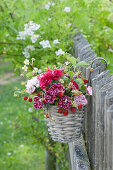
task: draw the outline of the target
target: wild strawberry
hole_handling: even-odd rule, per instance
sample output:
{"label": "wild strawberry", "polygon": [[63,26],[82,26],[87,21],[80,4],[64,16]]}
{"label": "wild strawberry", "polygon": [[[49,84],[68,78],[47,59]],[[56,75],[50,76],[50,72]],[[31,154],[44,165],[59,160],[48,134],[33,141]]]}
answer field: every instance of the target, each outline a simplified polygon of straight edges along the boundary
{"label": "wild strawberry", "polygon": [[63,113],[65,116],[68,115],[68,111],[64,111]]}
{"label": "wild strawberry", "polygon": [[41,96],[41,92],[39,92],[38,94],[39,98]]}
{"label": "wild strawberry", "polygon": [[73,106],[71,109],[71,112],[75,112],[76,110],[75,106],[74,108]]}
{"label": "wild strawberry", "polygon": [[81,104],[79,104],[78,107],[78,109],[82,109],[83,105]]}
{"label": "wild strawberry", "polygon": [[88,80],[84,79],[83,80],[86,85],[88,82]]}
{"label": "wild strawberry", "polygon": [[30,96],[28,99],[29,102],[32,102],[32,98]]}
{"label": "wild strawberry", "polygon": [[61,97],[64,95],[64,92],[59,92],[58,96]]}
{"label": "wild strawberry", "polygon": [[27,100],[29,98],[26,96],[24,96],[24,100]]}
{"label": "wild strawberry", "polygon": [[58,113],[62,113],[62,110],[60,109],[58,109]]}

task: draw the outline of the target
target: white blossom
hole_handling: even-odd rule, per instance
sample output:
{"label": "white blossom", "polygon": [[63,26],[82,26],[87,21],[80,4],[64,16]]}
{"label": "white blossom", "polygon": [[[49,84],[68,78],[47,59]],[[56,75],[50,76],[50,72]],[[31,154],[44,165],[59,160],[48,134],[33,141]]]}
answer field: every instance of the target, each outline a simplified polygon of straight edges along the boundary
{"label": "white blossom", "polygon": [[70,7],[65,7],[64,10],[65,12],[69,13],[71,11]]}
{"label": "white blossom", "polygon": [[50,6],[49,4],[46,4],[45,7],[46,10],[49,10]]}
{"label": "white blossom", "polygon": [[42,45],[43,48],[51,48],[51,46],[48,40],[44,40],[38,43],[41,45]]}
{"label": "white blossom", "polygon": [[26,58],[30,58],[30,56],[29,52],[25,51],[22,52],[23,54]]}
{"label": "white blossom", "polygon": [[19,146],[21,147],[21,148],[25,146],[23,144]]}
{"label": "white blossom", "polygon": [[7,152],[7,155],[11,155],[10,151],[8,154]]}
{"label": "white blossom", "polygon": [[33,42],[34,44],[37,40],[38,37],[39,39],[39,35],[37,35],[33,34],[31,37],[32,44]]}
{"label": "white blossom", "polygon": [[28,93],[30,94],[34,92],[37,86],[38,88],[39,86],[39,79],[36,77],[38,76],[34,77],[31,79],[27,81],[26,88]]}
{"label": "white blossom", "polygon": [[57,39],[53,41],[53,44],[59,44],[60,42],[59,43],[58,39]]}
{"label": "white blossom", "polygon": [[34,67],[33,71],[32,71],[35,75],[38,71],[38,68]]}
{"label": "white blossom", "polygon": [[34,51],[35,49],[33,45],[30,45],[26,46],[26,47],[22,53],[23,53],[23,54],[26,58],[30,58],[30,55],[29,50]]}
{"label": "white blossom", "polygon": [[28,68],[25,64],[24,67],[21,68],[25,71],[29,70],[28,69]]}
{"label": "white blossom", "polygon": [[29,112],[33,112],[33,108],[29,108],[28,111]]}
{"label": "white blossom", "polygon": [[71,26],[71,23],[66,24],[69,26]]}
{"label": "white blossom", "polygon": [[62,55],[66,54],[65,53],[62,49],[60,49],[54,53],[58,56],[61,55]]}
{"label": "white blossom", "polygon": [[51,18],[48,18],[48,21],[51,21]]}
{"label": "white blossom", "polygon": [[54,1],[53,3],[51,3],[52,6],[56,6],[55,5]]}
{"label": "white blossom", "polygon": [[40,24],[33,23],[33,21],[29,21],[29,23],[25,24],[24,27],[24,31],[19,32],[19,33],[16,39],[18,40],[20,39],[23,40],[21,39],[25,40],[26,38],[26,36],[33,36],[34,32],[35,31],[39,29],[40,28]]}
{"label": "white blossom", "polygon": [[112,53],[113,53],[113,49],[110,49],[109,47],[108,51]]}
{"label": "white blossom", "polygon": [[25,65],[29,65],[29,60],[25,59],[24,62]]}

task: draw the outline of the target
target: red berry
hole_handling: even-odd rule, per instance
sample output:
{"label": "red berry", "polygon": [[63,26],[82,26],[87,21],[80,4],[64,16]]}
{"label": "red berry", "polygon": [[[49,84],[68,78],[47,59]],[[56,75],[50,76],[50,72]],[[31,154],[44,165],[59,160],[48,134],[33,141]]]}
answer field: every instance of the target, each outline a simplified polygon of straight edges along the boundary
{"label": "red berry", "polygon": [[71,112],[75,112],[76,110],[75,106],[74,108],[73,106],[71,109]]}
{"label": "red berry", "polygon": [[32,98],[30,96],[28,99],[29,102],[32,102]]}
{"label": "red berry", "polygon": [[64,92],[59,92],[59,97],[62,97],[64,94]]}
{"label": "red berry", "polygon": [[58,109],[58,113],[62,113],[62,110],[60,109]]}
{"label": "red berry", "polygon": [[39,98],[41,95],[40,91],[38,94]]}
{"label": "red berry", "polygon": [[68,111],[64,111],[63,113],[65,116],[68,115]]}
{"label": "red berry", "polygon": [[83,80],[86,85],[88,82],[88,80],[84,79]]}
{"label": "red berry", "polygon": [[82,109],[82,105],[83,106],[81,103],[79,106],[78,104],[78,109]]}
{"label": "red berry", "polygon": [[27,100],[29,98],[26,96],[24,96],[24,100]]}

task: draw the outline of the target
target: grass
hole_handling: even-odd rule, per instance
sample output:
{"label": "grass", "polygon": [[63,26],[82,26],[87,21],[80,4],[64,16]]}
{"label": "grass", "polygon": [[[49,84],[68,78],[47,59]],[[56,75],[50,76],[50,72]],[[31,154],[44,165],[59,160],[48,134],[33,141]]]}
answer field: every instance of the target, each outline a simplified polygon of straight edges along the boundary
{"label": "grass", "polygon": [[[44,170],[45,165],[45,152],[43,147],[41,144],[34,142],[36,143],[33,142],[32,133],[32,121],[31,116],[28,110],[27,104],[24,104],[23,100],[20,98],[15,98],[13,97],[14,93],[14,90],[15,86],[18,90],[19,89],[21,85],[19,80],[15,82],[11,82],[8,84],[4,85],[0,87],[0,170]],[[7,69],[3,69],[1,74],[5,75],[5,70],[7,73]],[[7,68],[6,66],[7,64],[4,66]]]}

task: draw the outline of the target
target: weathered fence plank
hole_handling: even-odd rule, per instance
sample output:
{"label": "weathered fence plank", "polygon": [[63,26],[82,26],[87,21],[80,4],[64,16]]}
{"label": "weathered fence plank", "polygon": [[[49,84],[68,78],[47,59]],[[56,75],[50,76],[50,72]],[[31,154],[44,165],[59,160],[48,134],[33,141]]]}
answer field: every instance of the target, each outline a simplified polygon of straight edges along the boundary
{"label": "weathered fence plank", "polygon": [[[91,98],[90,96],[88,100],[88,105],[85,111],[84,131],[85,137],[85,142],[91,166],[92,170],[113,170],[113,76],[111,76],[110,77],[108,69],[106,72],[106,64],[103,64],[99,61],[95,61],[93,65],[93,72],[91,72],[90,77],[90,82],[92,86],[93,90],[93,94]],[[96,58],[96,55],[94,51],[92,51],[90,46],[87,40],[79,33],[77,33],[74,38],[74,56],[76,57],[80,57],[81,62],[83,60],[89,62],[91,65],[92,61]],[[81,160],[81,157],[77,158],[77,152],[75,148],[76,148],[78,144],[76,146],[74,143],[70,143],[69,145],[70,149],[71,147],[72,155],[70,151],[71,158],[72,170],[82,170],[77,166],[77,161]],[[89,78],[90,68],[89,66],[84,72],[84,75],[88,78]],[[84,143],[80,142],[79,147],[85,146],[84,145]],[[87,153],[86,156],[82,161],[86,162]],[[86,169],[88,169],[89,167],[88,165]],[[84,150],[83,153],[84,155]]]}

